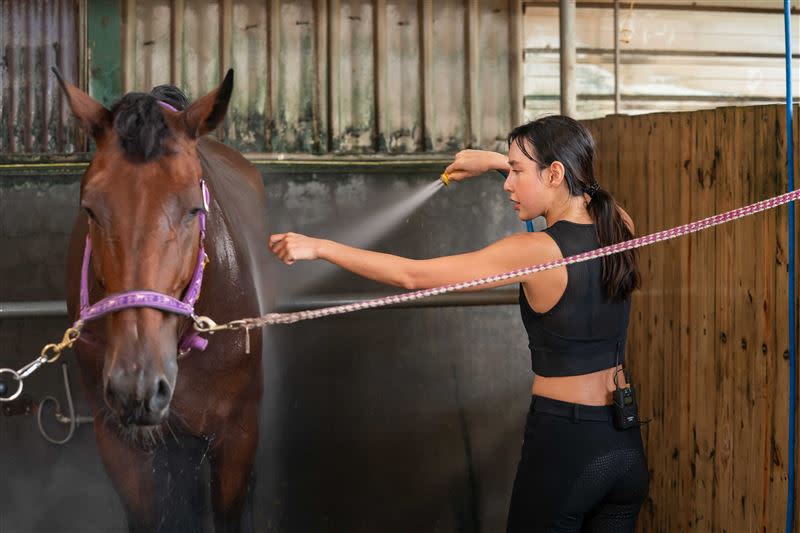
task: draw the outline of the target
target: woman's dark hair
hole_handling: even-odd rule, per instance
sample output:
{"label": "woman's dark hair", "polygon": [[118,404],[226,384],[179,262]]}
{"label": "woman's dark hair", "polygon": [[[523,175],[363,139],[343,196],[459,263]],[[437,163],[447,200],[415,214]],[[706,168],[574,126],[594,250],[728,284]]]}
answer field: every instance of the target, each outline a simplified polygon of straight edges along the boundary
{"label": "woman's dark hair", "polygon": [[150,93],[150,94],[158,100],[167,103],[179,111],[184,110],[190,103],[188,98],[183,91],[172,85],[160,85],[153,88]]}
{"label": "woman's dark hair", "polygon": [[[525,156],[537,163],[543,169],[558,160],[565,167],[565,179],[570,194],[576,196],[588,194],[591,199],[588,205],[588,211],[595,224],[599,243],[601,247],[632,239],[633,233],[625,223],[612,195],[600,187],[594,176],[593,162],[595,150],[595,143],[590,133],[582,124],[567,116],[555,115],[541,118],[518,127],[509,134],[508,143],[515,142]],[[615,300],[624,300],[641,285],[635,249],[602,257],[602,279],[608,295]]]}

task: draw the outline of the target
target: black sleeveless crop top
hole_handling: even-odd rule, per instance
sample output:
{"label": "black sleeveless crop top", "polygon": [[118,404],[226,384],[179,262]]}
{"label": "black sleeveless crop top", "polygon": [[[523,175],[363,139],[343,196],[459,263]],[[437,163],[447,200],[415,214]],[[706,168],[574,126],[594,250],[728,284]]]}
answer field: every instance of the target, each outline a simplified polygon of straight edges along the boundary
{"label": "black sleeveless crop top", "polygon": [[[521,284],[519,297],[522,319],[529,338],[533,372],[538,375],[549,377],[581,375],[613,367],[616,362],[623,363],[630,309],[630,298],[622,302],[617,302],[607,297],[602,281],[602,259],[598,258],[577,264],[567,265],[567,285],[561,298],[549,311],[542,313],[535,312],[529,305]],[[591,224],[578,224],[561,220],[544,230],[556,243],[565,257],[599,248],[595,226]]]}

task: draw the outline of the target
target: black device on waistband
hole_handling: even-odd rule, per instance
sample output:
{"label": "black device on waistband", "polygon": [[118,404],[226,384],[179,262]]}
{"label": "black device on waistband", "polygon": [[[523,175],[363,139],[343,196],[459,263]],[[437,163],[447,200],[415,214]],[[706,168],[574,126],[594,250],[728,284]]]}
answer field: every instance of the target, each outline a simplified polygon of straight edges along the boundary
{"label": "black device on waistband", "polygon": [[[638,412],[638,406],[636,398],[635,390],[633,386],[627,369],[616,369],[619,366],[617,357],[614,377],[615,390],[613,392],[613,420],[615,427],[619,430],[627,429],[638,426],[640,422]],[[617,378],[619,372],[623,372],[626,384],[625,387],[620,387]]]}

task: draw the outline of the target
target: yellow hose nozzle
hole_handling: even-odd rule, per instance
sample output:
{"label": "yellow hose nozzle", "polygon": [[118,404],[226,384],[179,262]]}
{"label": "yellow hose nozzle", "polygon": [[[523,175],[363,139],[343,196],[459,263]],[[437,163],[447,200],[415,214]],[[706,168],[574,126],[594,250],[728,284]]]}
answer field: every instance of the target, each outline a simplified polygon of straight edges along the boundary
{"label": "yellow hose nozzle", "polygon": [[445,172],[441,174],[440,178],[444,184],[445,186],[449,186],[450,180],[450,178],[447,172]]}

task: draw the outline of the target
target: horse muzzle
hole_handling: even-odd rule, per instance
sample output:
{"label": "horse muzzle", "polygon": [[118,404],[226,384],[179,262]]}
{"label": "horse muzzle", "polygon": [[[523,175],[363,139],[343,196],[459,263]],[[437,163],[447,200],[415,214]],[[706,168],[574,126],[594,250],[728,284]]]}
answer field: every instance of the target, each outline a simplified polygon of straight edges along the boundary
{"label": "horse muzzle", "polygon": [[150,372],[135,368],[124,369],[119,366],[111,369],[105,382],[104,393],[106,403],[124,425],[153,426],[159,424],[166,418],[174,389],[174,379],[170,380],[164,373]]}

